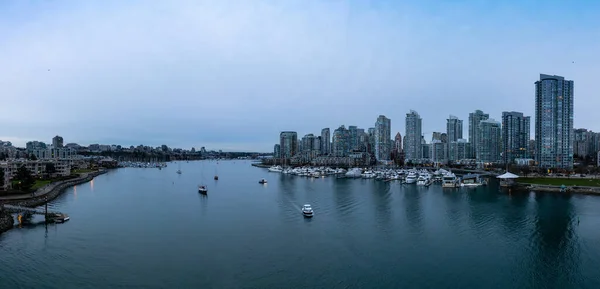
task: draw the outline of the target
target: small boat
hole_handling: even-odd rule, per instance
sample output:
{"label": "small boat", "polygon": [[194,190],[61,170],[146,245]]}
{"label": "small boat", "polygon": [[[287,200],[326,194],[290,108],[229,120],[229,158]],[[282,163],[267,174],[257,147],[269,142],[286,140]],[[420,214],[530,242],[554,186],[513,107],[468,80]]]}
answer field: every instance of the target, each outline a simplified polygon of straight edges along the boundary
{"label": "small boat", "polygon": [[305,218],[306,217],[313,217],[314,213],[314,212],[310,204],[304,204],[302,208],[302,212]]}
{"label": "small boat", "polygon": [[262,178],[259,182],[259,184],[266,184],[267,182],[267,180],[263,179]]}
{"label": "small boat", "polygon": [[218,180],[219,178],[216,174],[214,177],[214,180]]}
{"label": "small boat", "polygon": [[71,219],[70,218],[68,215],[64,214],[56,214],[53,219],[55,223],[63,223]]}
{"label": "small boat", "polygon": [[183,172],[181,170],[177,170],[176,172],[177,174],[181,174]]}
{"label": "small boat", "polygon": [[200,185],[198,189],[198,192],[202,194],[207,194],[207,189],[205,185]]}
{"label": "small boat", "polygon": [[411,171],[406,178],[405,181],[406,184],[412,184],[417,182],[417,179],[418,177],[416,172]]}

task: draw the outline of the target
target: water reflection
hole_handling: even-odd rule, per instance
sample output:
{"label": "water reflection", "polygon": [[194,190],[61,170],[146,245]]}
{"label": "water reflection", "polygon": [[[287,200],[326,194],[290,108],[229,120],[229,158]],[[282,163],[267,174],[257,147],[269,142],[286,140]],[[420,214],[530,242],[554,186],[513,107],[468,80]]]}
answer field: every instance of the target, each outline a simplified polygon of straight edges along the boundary
{"label": "water reflection", "polygon": [[90,188],[93,193],[94,190],[94,180],[93,178],[90,182]]}
{"label": "water reflection", "polygon": [[421,192],[417,191],[416,185],[403,185],[404,197],[403,202],[405,206],[405,214],[411,231],[416,234],[420,235],[423,230],[423,223],[422,225],[423,214],[421,206]]}
{"label": "water reflection", "polygon": [[567,288],[572,286],[581,282],[582,278],[579,268],[580,263],[580,255],[579,248],[576,244],[577,238],[573,231],[574,221],[574,210],[570,200],[557,195],[539,194],[535,194],[536,210],[536,216],[534,232],[532,240],[532,253],[531,260],[533,269],[536,273],[537,277],[548,281],[549,284],[553,284],[558,288]]}
{"label": "water reflection", "polygon": [[357,188],[360,190],[364,190],[364,184],[359,184],[355,182],[351,179],[336,179],[333,183],[333,197],[336,204],[335,210],[339,218],[344,222],[349,222],[353,220],[355,215],[354,210],[357,205],[353,195],[353,190]]}
{"label": "water reflection", "polygon": [[390,203],[392,198],[391,187],[390,189],[391,183],[389,182],[377,182],[372,186],[372,190],[370,193],[376,207],[375,214],[376,222],[379,226],[380,222],[383,226],[381,226],[387,233],[387,228],[389,228],[392,213]]}

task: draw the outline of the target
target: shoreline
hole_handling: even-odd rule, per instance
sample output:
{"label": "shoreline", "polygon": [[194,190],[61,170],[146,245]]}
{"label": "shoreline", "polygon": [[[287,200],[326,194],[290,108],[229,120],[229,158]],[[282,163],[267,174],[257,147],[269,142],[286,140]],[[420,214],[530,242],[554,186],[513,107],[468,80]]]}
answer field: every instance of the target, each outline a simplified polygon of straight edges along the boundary
{"label": "shoreline", "polygon": [[[20,199],[1,201],[0,204],[8,204],[26,207],[37,207],[55,199],[63,193],[65,189],[76,185],[88,182],[97,176],[106,173],[108,170],[100,170],[100,171],[82,174],[77,178],[69,180],[60,181],[50,185],[54,186],[45,194],[32,198]],[[9,230],[14,227],[14,219],[11,213],[6,212],[0,209],[0,234]]]}

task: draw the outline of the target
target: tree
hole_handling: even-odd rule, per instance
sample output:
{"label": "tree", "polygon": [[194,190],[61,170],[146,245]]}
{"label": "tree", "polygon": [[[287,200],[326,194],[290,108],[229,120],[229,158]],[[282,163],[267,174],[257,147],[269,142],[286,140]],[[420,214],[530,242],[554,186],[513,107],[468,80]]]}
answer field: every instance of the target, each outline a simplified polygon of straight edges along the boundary
{"label": "tree", "polygon": [[531,172],[530,167],[527,165],[521,167],[521,171],[526,178]]}
{"label": "tree", "polygon": [[4,179],[5,175],[4,170],[3,168],[0,168],[0,190],[4,188]]}
{"label": "tree", "polygon": [[52,163],[47,163],[45,166],[45,170],[46,174],[51,175],[55,173],[56,171],[55,165]]}
{"label": "tree", "polygon": [[37,161],[37,157],[33,154],[30,154],[28,159],[31,160],[35,161],[36,159]]}
{"label": "tree", "polygon": [[19,189],[23,191],[25,191],[29,190],[34,183],[35,181],[31,173],[25,166],[26,165],[22,165],[22,166],[18,168],[15,177],[15,179],[19,181]]}
{"label": "tree", "polygon": [[7,154],[3,152],[1,153],[0,154],[0,160],[6,160],[8,156],[7,155]]}

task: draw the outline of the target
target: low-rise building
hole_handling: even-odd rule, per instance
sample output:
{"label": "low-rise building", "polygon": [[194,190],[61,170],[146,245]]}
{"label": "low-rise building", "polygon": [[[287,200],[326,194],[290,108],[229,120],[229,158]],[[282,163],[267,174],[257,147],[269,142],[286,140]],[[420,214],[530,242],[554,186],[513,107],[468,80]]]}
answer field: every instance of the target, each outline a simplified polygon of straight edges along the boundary
{"label": "low-rise building", "polygon": [[4,183],[5,189],[10,188],[10,180],[16,175],[17,171],[20,167],[24,166],[31,172],[33,176],[44,176],[46,173],[46,169],[48,164],[54,164],[55,172],[50,176],[69,176],[71,173],[71,164],[70,160],[34,160],[15,159],[13,160],[8,160],[0,163],[0,168],[4,170],[5,179]]}

